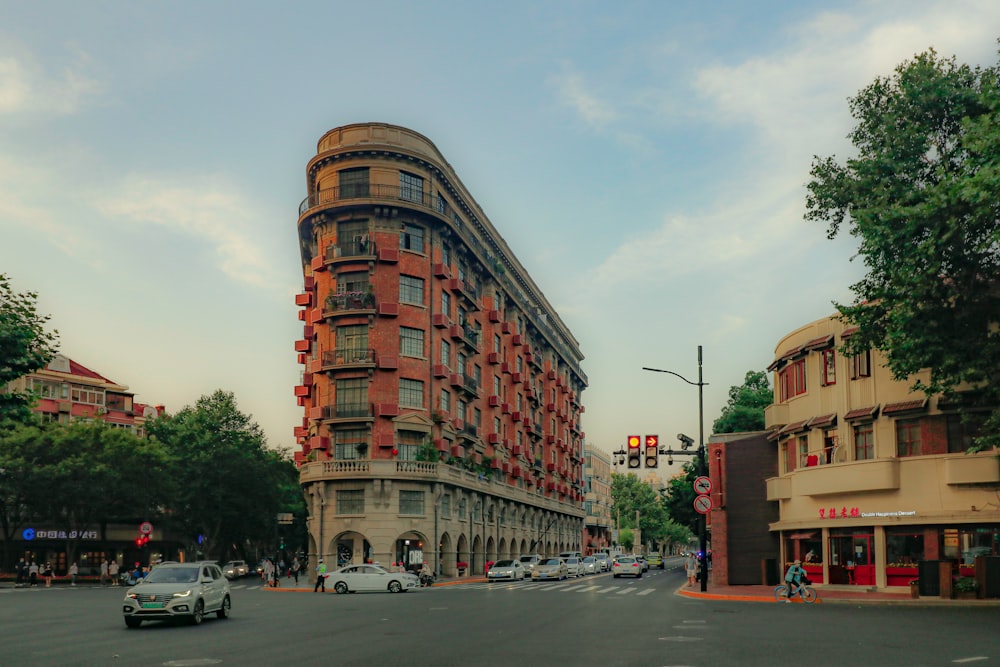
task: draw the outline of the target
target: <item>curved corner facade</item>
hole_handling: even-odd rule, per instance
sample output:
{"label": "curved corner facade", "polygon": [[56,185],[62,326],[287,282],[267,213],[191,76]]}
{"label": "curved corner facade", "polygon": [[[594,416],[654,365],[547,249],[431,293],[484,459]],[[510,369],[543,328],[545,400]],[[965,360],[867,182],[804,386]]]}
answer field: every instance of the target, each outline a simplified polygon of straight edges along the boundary
{"label": "curved corner facade", "polygon": [[977,555],[1000,555],[1000,509],[996,506],[1000,475],[997,452],[966,454],[977,426],[987,414],[972,391],[959,392],[955,398],[928,396],[910,389],[916,377],[904,382],[894,380],[877,350],[846,359],[838,350],[853,331],[833,316],[811,323],[786,336],[776,348],[776,357],[769,369],[774,372],[775,402],[764,415],[777,449],[779,475],[767,480],[767,498],[780,504],[780,520],[770,528],[780,532],[784,562],[802,557],[813,579],[826,583],[865,586],[905,586],[917,577],[919,561],[952,561],[958,574],[973,575]]}
{"label": "curved corner facade", "polygon": [[486,562],[527,553],[549,554],[581,547],[584,531],[582,393],[587,385],[579,345],[435,146],[426,138],[403,127],[367,122],[336,128],[324,135],[307,167],[307,196],[300,205],[298,227],[305,290],[296,296],[304,336],[294,344],[304,371],[295,392],[304,417],[295,431],[303,487],[309,508],[310,553],[331,562],[426,563],[448,576],[483,572]]}

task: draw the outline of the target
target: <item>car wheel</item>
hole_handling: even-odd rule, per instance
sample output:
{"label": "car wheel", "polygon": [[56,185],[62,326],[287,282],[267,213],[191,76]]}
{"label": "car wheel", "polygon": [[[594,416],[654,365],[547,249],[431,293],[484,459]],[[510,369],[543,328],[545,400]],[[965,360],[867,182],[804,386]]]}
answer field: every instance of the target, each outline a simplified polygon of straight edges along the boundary
{"label": "car wheel", "polygon": [[394,580],[389,583],[388,588],[389,593],[398,593],[402,591],[402,586],[399,581]]}
{"label": "car wheel", "polygon": [[195,625],[199,625],[202,621],[204,616],[204,600],[198,600],[195,604],[193,613],[190,619],[191,624]]}
{"label": "car wheel", "polygon": [[138,618],[130,617],[124,617],[125,624],[129,628],[138,628],[142,625],[142,620]]}
{"label": "car wheel", "polygon": [[225,619],[229,617],[231,608],[231,602],[230,598],[227,594],[223,600],[221,607],[216,611],[217,618],[221,619]]}
{"label": "car wheel", "polygon": [[345,582],[341,581],[336,583],[334,587],[334,591],[338,594],[343,594],[348,592],[348,587]]}

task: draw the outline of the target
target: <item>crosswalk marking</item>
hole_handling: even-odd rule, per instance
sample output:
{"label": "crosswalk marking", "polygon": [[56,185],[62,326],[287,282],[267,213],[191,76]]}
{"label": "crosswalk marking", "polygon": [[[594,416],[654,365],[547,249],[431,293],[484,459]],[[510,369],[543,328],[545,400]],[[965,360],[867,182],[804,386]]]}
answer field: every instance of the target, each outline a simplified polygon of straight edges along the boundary
{"label": "crosswalk marking", "polygon": [[647,595],[654,592],[655,589],[649,588],[637,593],[637,596],[640,596]]}

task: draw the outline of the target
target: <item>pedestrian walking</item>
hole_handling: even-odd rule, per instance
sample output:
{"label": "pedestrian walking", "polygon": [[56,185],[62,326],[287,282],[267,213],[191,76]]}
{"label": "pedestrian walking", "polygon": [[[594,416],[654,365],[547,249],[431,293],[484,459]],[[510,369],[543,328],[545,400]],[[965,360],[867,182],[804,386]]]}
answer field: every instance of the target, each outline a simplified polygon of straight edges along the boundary
{"label": "pedestrian walking", "polygon": [[273,561],[269,559],[265,559],[264,563],[263,576],[263,580],[266,586],[273,577],[275,569],[275,565]]}
{"label": "pedestrian walking", "polygon": [[104,586],[109,574],[109,563],[107,558],[104,558],[100,566],[100,585]]}
{"label": "pedestrian walking", "polygon": [[37,585],[37,581],[39,572],[39,567],[36,562],[32,560],[29,565],[28,569],[29,577],[29,587],[34,587]]}
{"label": "pedestrian walking", "polygon": [[699,572],[699,564],[697,555],[693,553],[689,553],[685,562],[685,569],[688,580],[688,587],[693,587]]}
{"label": "pedestrian walking", "polygon": [[23,557],[17,562],[15,569],[16,576],[15,587],[21,587],[26,583],[28,575],[28,564]]}
{"label": "pedestrian walking", "polygon": [[325,593],[325,580],[327,576],[327,567],[323,559],[319,559],[317,565],[317,574],[316,583],[314,587],[314,592],[320,591]]}
{"label": "pedestrian walking", "polygon": [[119,586],[120,582],[119,571],[120,571],[119,566],[117,560],[111,560],[108,567],[108,574],[110,578],[112,586]]}
{"label": "pedestrian walking", "polygon": [[296,556],[293,560],[290,570],[291,576],[293,576],[295,580],[296,585],[298,584],[299,576],[299,572],[301,568],[301,565]]}
{"label": "pedestrian walking", "polygon": [[71,586],[75,587],[78,573],[78,567],[76,562],[74,561],[71,565],[69,569],[69,574],[71,581]]}
{"label": "pedestrian walking", "polygon": [[45,581],[45,587],[51,587],[53,576],[53,570],[50,562],[46,562],[42,571],[42,575]]}

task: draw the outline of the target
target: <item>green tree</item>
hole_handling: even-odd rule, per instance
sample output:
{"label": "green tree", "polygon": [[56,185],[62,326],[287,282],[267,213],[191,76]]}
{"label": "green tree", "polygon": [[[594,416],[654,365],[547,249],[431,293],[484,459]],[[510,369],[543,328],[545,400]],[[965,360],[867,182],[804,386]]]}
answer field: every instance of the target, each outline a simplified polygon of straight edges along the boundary
{"label": "green tree", "polygon": [[281,482],[284,468],[266,448],[266,439],[259,425],[239,410],[232,392],[218,390],[210,396],[202,396],[193,407],[187,406],[173,416],[166,416],[153,420],[148,427],[149,434],[164,444],[172,459],[172,473],[178,486],[171,508],[177,527],[194,542],[196,536],[203,535],[202,549],[208,557],[223,561],[234,555],[246,559],[245,545],[250,542],[269,544],[276,550],[278,535],[276,515],[282,508]]}
{"label": "green tree", "polygon": [[47,457],[43,444],[41,423],[8,421],[0,425],[0,537],[3,541],[3,563],[9,563],[10,547],[16,534],[30,522],[36,520],[38,508],[33,501],[40,488],[48,488],[48,484],[41,478],[39,472]]}
{"label": "green tree", "polygon": [[36,306],[37,296],[35,292],[18,293],[14,291],[6,274],[0,273],[0,419],[15,418],[22,421],[30,418],[31,394],[5,390],[9,383],[46,366],[57,350],[58,331],[45,331],[45,325],[49,318],[38,314]]}
{"label": "green tree", "polygon": [[696,495],[694,491],[694,482],[697,477],[697,459],[683,463],[681,468],[682,474],[672,478],[667,482],[665,505],[669,517],[675,522],[696,533],[699,529],[701,515],[694,510],[693,503]]}
{"label": "green tree", "polygon": [[1000,338],[996,331],[1000,309],[1000,214],[1000,97],[997,67],[975,68],[941,57],[931,50],[899,65],[891,76],[879,77],[850,100],[850,111],[858,124],[849,135],[858,154],[841,164],[831,157],[813,159],[805,219],[826,224],[831,240],[846,226],[860,242],[858,253],[868,272],[853,288],[855,304],[836,306],[844,319],[860,328],[842,350],[849,355],[873,348],[883,351],[894,378],[906,381],[921,369],[930,369],[930,381],[912,386],[929,394],[952,391],[965,382],[980,387],[993,413],[976,446],[985,447],[1000,443],[1000,384],[994,380],[1000,363]]}
{"label": "green tree", "polygon": [[641,532],[641,538],[644,544],[661,542],[667,534],[668,517],[667,512],[658,495],[651,486],[640,481],[636,475],[613,473],[611,493],[613,505],[612,511],[622,528],[636,528],[636,511],[639,516],[639,528]]}
{"label": "green tree", "polygon": [[66,547],[70,563],[75,559],[84,532],[96,529],[106,541],[106,526],[109,521],[134,521],[137,526],[143,519],[159,523],[162,509],[171,498],[172,477],[158,472],[168,468],[168,456],[160,444],[98,421],[75,421],[66,424],[56,423],[42,425],[34,445],[46,454],[33,475],[46,481],[30,495],[36,518],[58,525],[67,531]]}
{"label": "green tree", "polygon": [[730,387],[728,401],[721,414],[713,423],[713,433],[732,433],[765,430],[764,410],[773,403],[773,392],[767,372],[761,371],[747,371],[743,385]]}

